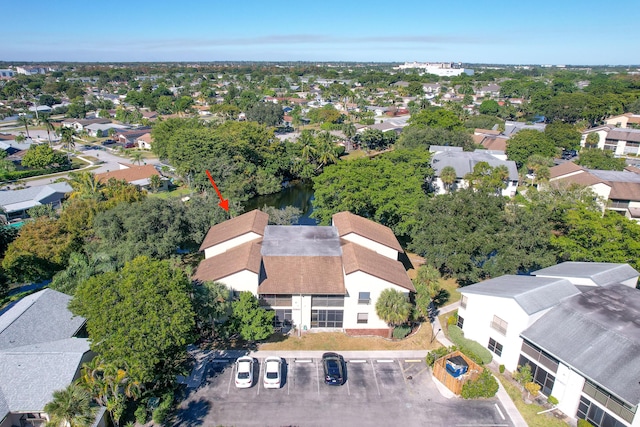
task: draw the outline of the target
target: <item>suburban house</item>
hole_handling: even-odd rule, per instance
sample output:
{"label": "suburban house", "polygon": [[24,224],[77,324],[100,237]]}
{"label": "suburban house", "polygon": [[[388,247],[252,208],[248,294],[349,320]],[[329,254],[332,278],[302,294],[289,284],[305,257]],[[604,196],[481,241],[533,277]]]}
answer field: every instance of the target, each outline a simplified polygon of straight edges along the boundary
{"label": "suburban house", "polygon": [[541,123],[527,123],[523,122],[511,121],[507,120],[505,123],[505,129],[501,134],[507,137],[511,137],[521,130],[536,130],[540,132],[544,132],[547,124]]}
{"label": "suburban house", "polygon": [[150,132],[147,132],[137,138],[135,144],[138,148],[150,150],[152,145],[152,141],[151,134]]}
{"label": "suburban house", "polygon": [[259,298],[263,306],[276,312],[276,327],[286,330],[296,327],[299,331],[312,330],[339,330],[354,334],[367,334],[388,335],[388,325],[376,315],[375,304],[383,289],[391,288],[406,294],[416,291],[403,265],[398,259],[403,250],[390,228],[348,212],[334,214],[331,226],[282,226],[268,225],[268,215],[257,209],[211,227],[200,248],[206,254],[193,277],[197,282],[216,281],[226,284],[233,292],[249,291]]}
{"label": "suburban house", "polygon": [[640,115],[631,113],[626,113],[621,115],[615,116],[605,120],[605,124],[613,127],[620,128],[629,128],[635,126],[640,126]]}
{"label": "suburban house", "polygon": [[142,136],[151,131],[150,127],[141,127],[139,128],[125,131],[121,131],[116,133],[114,138],[117,142],[122,143],[125,148],[131,148],[135,146],[138,138]]}
{"label": "suburban house", "polygon": [[634,168],[624,171],[591,170],[582,167],[572,162],[567,162],[550,168],[550,177],[548,185],[565,185],[576,184],[590,188],[599,198],[604,209],[616,211],[630,219],[640,221],[640,173],[633,172]]}
{"label": "suburban house", "polygon": [[63,200],[67,194],[73,191],[72,187],[66,182],[61,182],[40,186],[36,186],[18,190],[0,191],[0,208],[2,212],[0,215],[2,222],[10,222],[28,217],[27,210],[36,206],[43,205],[50,205],[55,209],[59,208]]}
{"label": "suburban house", "polygon": [[97,137],[107,137],[110,132],[114,132],[123,131],[130,128],[129,126],[108,122],[110,123],[95,123],[85,126],[84,128],[90,136]]}
{"label": "suburban house", "polygon": [[135,185],[142,189],[151,189],[151,177],[155,175],[160,177],[161,181],[161,185],[158,190],[168,190],[168,180],[159,173],[153,165],[142,165],[144,166],[121,163],[119,163],[119,170],[96,174],[96,177],[99,182],[105,183],[112,179],[119,181],[125,181],[130,184]]}
{"label": "suburban house", "polygon": [[587,137],[591,134],[597,134],[599,138],[597,148],[611,151],[618,156],[623,156],[628,154],[632,155],[636,155],[640,154],[640,129],[635,129],[623,127],[614,127],[605,125],[585,130],[582,134],[580,145],[585,148]]}
{"label": "suburban house", "polygon": [[86,130],[86,127],[90,125],[95,124],[111,125],[111,120],[107,119],[99,118],[92,119],[71,119],[62,121],[61,125],[65,127],[70,127],[77,131],[82,131]]}
{"label": "suburban house", "polygon": [[[25,297],[0,314],[0,427],[28,426],[44,426],[48,420],[48,416],[44,411],[45,405],[52,400],[54,391],[64,389],[79,377],[82,364],[90,361],[95,355],[90,349],[84,328],[85,319],[74,315],[67,309],[71,296],[49,289],[45,289]],[[106,426],[105,412],[103,408],[98,414],[98,421],[94,425]]]}
{"label": "suburban house", "polygon": [[636,287],[639,273],[627,264],[579,262],[565,262],[560,264],[533,272],[529,275],[506,275],[465,287],[460,290],[462,297],[458,315],[458,323],[466,337],[484,345],[493,353],[495,362],[513,372],[526,363],[531,367],[534,382],[541,386],[541,393],[558,399],[558,409],[572,417],[588,420],[593,426],[640,426],[640,416],[635,416],[640,400],[640,292]]}
{"label": "suburban house", "polygon": [[472,152],[465,152],[462,147],[442,146],[431,145],[429,150],[433,154],[431,165],[434,171],[434,177],[432,186],[437,194],[446,194],[447,190],[440,177],[442,171],[445,167],[450,166],[454,168],[456,172],[456,180],[452,186],[451,191],[468,187],[468,183],[465,178],[466,175],[473,172],[475,165],[481,162],[486,162],[492,167],[504,166],[508,169],[509,173],[507,185],[501,192],[502,196],[511,197],[515,196],[519,180],[519,176],[515,162],[507,160],[505,153],[501,151],[479,150]]}

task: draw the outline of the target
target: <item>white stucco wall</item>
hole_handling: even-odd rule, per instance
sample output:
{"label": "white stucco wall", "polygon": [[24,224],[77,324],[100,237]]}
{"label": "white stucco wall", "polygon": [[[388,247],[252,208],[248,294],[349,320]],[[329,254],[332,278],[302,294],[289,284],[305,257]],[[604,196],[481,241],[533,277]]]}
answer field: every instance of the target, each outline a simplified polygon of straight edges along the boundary
{"label": "white stucco wall", "polygon": [[[487,349],[490,337],[503,346],[502,355],[498,356],[492,352],[494,360],[499,364],[503,364],[508,371],[516,371],[522,345],[522,340],[519,336],[522,331],[542,316],[545,310],[531,316],[527,315],[513,299],[471,294],[466,294],[467,300],[466,308],[459,307],[458,314],[464,318],[463,329],[466,338],[476,341]],[[494,315],[500,318],[508,323],[506,336],[490,326]]]}
{"label": "white stucco wall", "polygon": [[[345,276],[345,286],[348,294],[345,298],[343,328],[348,329],[382,329],[388,327],[387,323],[380,319],[377,315],[375,309],[375,305],[381,293],[384,289],[391,288],[404,293],[408,294],[408,290],[360,271],[357,271]],[[358,304],[359,292],[370,292],[370,304]],[[368,324],[357,324],[357,313],[368,313]]]}
{"label": "white stucco wall", "polygon": [[554,386],[551,395],[557,398],[559,402],[558,407],[562,412],[572,417],[575,417],[577,410],[582,389],[584,385],[584,379],[581,375],[570,369],[565,365],[560,363],[556,372]]}
{"label": "white stucco wall", "polygon": [[[518,183],[517,181],[509,181],[506,188],[501,191],[501,195],[505,197],[514,197],[517,191]],[[436,193],[438,195],[446,194],[449,192],[445,190],[445,187],[440,177],[436,177],[434,183],[437,190]],[[459,189],[463,189],[468,188],[468,182],[463,179],[458,179],[456,183],[453,184],[451,188],[451,193]]]}
{"label": "white stucco wall", "polygon": [[398,259],[398,251],[389,247],[354,233],[349,233],[341,237],[346,240],[357,244],[380,254],[389,258],[396,260]]}
{"label": "white stucco wall", "polygon": [[232,290],[237,292],[248,291],[253,293],[257,298],[258,294],[258,274],[247,270],[244,270],[226,277],[222,278],[216,281],[223,283]]}
{"label": "white stucco wall", "polygon": [[205,249],[204,251],[206,259],[224,252],[230,249],[240,245],[247,242],[257,239],[261,237],[260,235],[254,232],[250,232],[242,235]]}
{"label": "white stucco wall", "polygon": [[585,147],[586,141],[587,136],[591,133],[597,133],[599,136],[599,141],[597,147],[597,148],[604,149],[605,141],[608,131],[607,129],[604,129],[593,132],[589,132],[585,133],[584,132],[581,138],[580,145],[581,147]]}

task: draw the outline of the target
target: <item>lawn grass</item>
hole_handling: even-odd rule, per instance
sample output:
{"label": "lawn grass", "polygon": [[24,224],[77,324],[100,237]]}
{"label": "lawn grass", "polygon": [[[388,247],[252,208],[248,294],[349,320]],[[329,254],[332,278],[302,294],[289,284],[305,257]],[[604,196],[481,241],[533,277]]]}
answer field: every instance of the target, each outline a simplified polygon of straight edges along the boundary
{"label": "lawn grass", "polygon": [[352,351],[361,350],[365,351],[388,350],[430,350],[441,346],[437,340],[432,340],[432,332],[430,323],[423,323],[418,331],[403,340],[395,341],[379,337],[355,337],[339,332],[305,333],[300,337],[275,335],[272,342],[267,342],[260,345],[258,350],[279,351],[290,351],[294,350],[307,351],[315,350],[338,351]]}
{"label": "lawn grass", "polygon": [[187,196],[192,194],[193,190],[186,187],[179,187],[171,191],[162,191],[155,193],[152,192],[148,193],[148,197],[153,197],[161,199],[167,199]]}
{"label": "lawn grass", "polygon": [[362,150],[353,150],[347,154],[340,157],[341,160],[352,160],[365,157],[368,155]]}
{"label": "lawn grass", "polygon": [[554,417],[551,413],[538,414],[538,412],[544,411],[546,408],[534,403],[530,404],[525,403],[523,399],[521,390],[506,377],[502,374],[494,372],[493,373],[502,384],[514,403],[519,412],[520,412],[527,423],[529,427],[567,427],[567,423]]}
{"label": "lawn grass", "polygon": [[[448,295],[445,302],[439,301],[437,302],[441,302],[440,306],[447,305],[459,301],[461,298],[461,294],[457,291],[458,285],[455,278],[441,279],[441,289],[447,293]],[[415,253],[407,252],[406,253],[413,267],[406,272],[411,279],[416,279],[418,268],[425,263],[425,259]]]}

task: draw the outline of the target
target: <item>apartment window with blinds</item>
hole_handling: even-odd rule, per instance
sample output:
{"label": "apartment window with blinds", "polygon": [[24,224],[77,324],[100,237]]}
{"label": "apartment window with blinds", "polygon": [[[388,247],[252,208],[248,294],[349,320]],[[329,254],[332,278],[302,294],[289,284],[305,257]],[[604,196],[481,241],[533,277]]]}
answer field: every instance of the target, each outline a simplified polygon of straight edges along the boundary
{"label": "apartment window with blinds", "polygon": [[358,313],[357,316],[357,323],[360,324],[367,324],[368,322],[368,313]]}
{"label": "apartment window with blinds", "polygon": [[467,303],[468,299],[467,297],[463,295],[461,298],[460,302],[460,306],[463,308],[465,308],[467,307]]}
{"label": "apartment window with blinds", "polygon": [[370,292],[359,292],[358,299],[358,304],[366,305],[370,304],[371,300],[370,296]]}
{"label": "apartment window with blinds", "polygon": [[502,319],[497,316],[494,315],[490,325],[493,329],[497,331],[503,335],[506,335],[507,331],[508,323]]}

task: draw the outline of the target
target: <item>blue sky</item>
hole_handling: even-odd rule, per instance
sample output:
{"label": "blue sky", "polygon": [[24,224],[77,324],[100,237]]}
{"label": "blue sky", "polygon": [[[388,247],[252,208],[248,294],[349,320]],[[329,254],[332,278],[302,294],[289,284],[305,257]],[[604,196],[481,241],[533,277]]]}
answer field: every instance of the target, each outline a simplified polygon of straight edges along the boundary
{"label": "blue sky", "polygon": [[199,1],[189,0],[166,2],[161,0],[59,1],[31,0],[27,2],[4,0],[0,7],[3,17],[3,39],[0,43],[0,60],[7,61],[283,61],[378,61],[382,62],[435,61],[512,64],[591,64],[595,65],[640,64],[640,8],[636,0],[621,0],[612,4],[590,0],[484,1],[406,0],[402,1],[356,0],[292,1]]}

